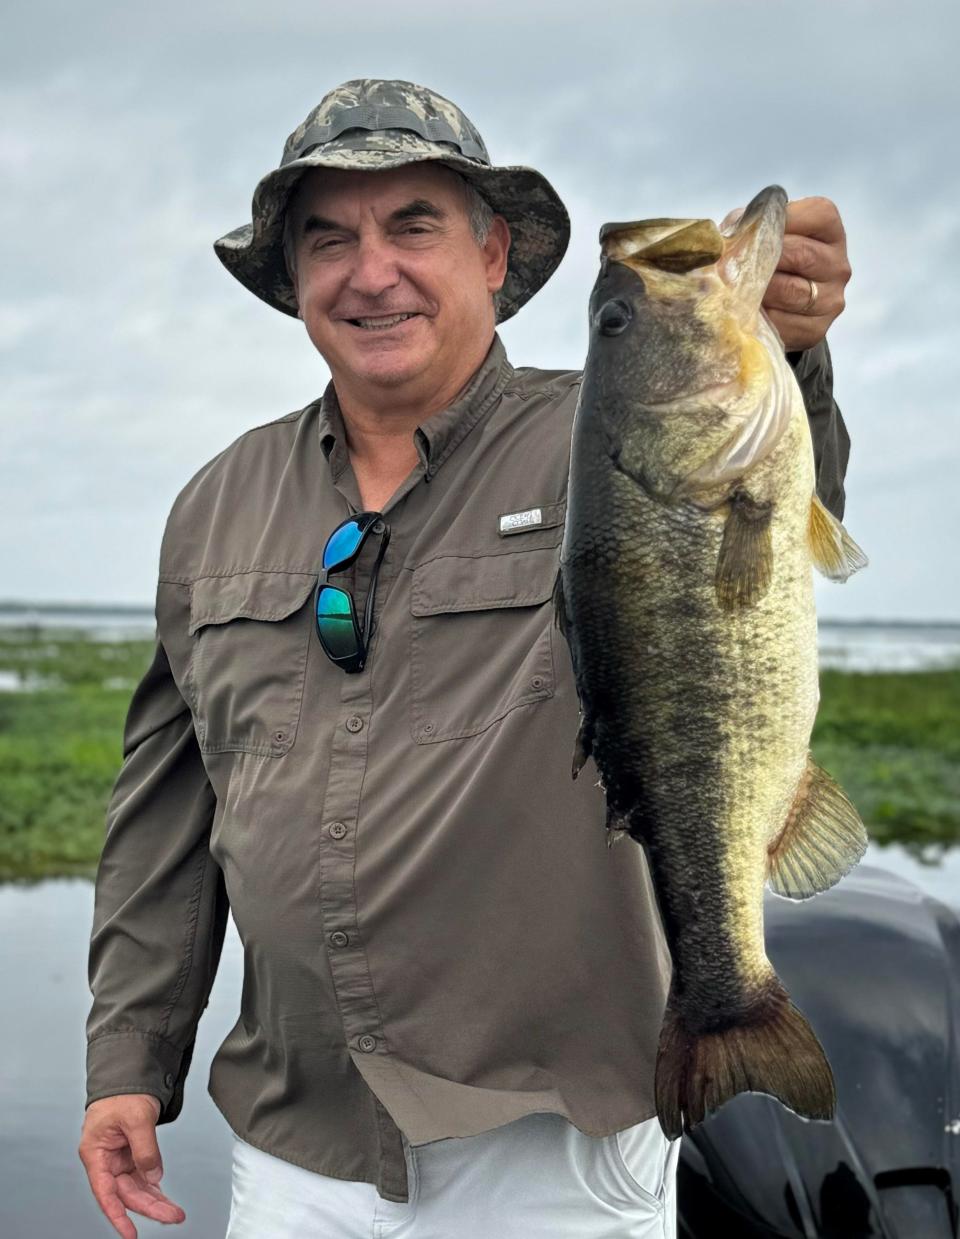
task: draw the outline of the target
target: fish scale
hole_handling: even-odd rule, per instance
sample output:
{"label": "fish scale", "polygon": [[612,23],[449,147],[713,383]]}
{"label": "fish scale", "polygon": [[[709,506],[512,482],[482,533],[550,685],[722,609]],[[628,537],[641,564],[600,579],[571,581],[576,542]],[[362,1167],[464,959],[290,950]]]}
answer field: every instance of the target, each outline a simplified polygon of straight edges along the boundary
{"label": "fish scale", "polygon": [[811,764],[809,742],[819,697],[812,565],[841,580],[864,561],[862,553],[816,498],[813,450],[803,402],[777,335],[758,305],[781,248],[787,196],[772,186],[753,200],[729,236],[707,221],[645,221],[603,227],[604,256],[590,305],[590,343],[572,435],[566,521],[557,592],[557,617],[570,649],[582,712],[573,773],[592,755],[609,803],[608,841],[632,836],[646,854],[674,970],[657,1060],[656,1095],[661,1126],[672,1139],[739,1091],[765,1091],[807,1118],[830,1118],[836,1091],[824,1050],[766,958],[763,930],[763,884],[790,898],[807,898],[837,881],[863,855],[867,837],[855,810],[828,776]]}

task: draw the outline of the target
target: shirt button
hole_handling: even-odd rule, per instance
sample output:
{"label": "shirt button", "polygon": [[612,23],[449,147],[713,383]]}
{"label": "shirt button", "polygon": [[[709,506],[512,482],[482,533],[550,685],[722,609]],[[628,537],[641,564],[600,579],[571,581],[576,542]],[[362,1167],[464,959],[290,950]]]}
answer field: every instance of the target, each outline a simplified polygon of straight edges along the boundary
{"label": "shirt button", "polygon": [[531,686],[534,690],[540,690],[543,686],[543,677],[539,676],[533,676],[530,682]]}
{"label": "shirt button", "polygon": [[172,1088],[174,1084],[174,1078],[173,1074],[168,1072],[164,1075],[163,1080],[164,1086],[168,1088]]}
{"label": "shirt button", "polygon": [[364,725],[361,717],[355,715],[350,717],[345,721],[345,726],[348,731],[352,733],[356,733],[360,731]]}
{"label": "shirt button", "polygon": [[334,931],[330,936],[330,942],[337,947],[343,947],[347,945],[349,941],[348,935],[342,931]]}
{"label": "shirt button", "polygon": [[361,1050],[365,1052],[372,1052],[376,1047],[376,1040],[373,1036],[364,1034],[358,1039],[358,1045]]}
{"label": "shirt button", "polygon": [[336,821],[329,825],[329,834],[336,839],[340,839],[344,837],[347,832],[347,827],[342,821]]}

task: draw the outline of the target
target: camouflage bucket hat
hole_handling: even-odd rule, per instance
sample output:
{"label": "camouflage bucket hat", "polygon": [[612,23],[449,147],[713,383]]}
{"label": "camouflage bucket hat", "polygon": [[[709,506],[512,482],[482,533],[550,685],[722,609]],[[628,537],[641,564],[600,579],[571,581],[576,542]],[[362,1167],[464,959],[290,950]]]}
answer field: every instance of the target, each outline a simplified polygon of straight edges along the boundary
{"label": "camouflage bucket hat", "polygon": [[401,80],[359,79],[348,81],[330,92],[286,141],[279,167],[262,178],[253,194],[252,223],[233,230],[214,243],[215,252],[229,271],[249,290],[278,310],[296,317],[297,303],[283,254],[284,215],[291,192],[304,173],[313,168],[383,170],[423,161],[436,161],[454,170],[473,186],[495,212],[506,218],[512,234],[507,273],[498,300],[497,322],[509,318],[541,288],[559,264],[568,244],[570,226],[567,211],[552,185],[536,170],[522,166],[493,167],[480,134],[459,108],[428,88]]}

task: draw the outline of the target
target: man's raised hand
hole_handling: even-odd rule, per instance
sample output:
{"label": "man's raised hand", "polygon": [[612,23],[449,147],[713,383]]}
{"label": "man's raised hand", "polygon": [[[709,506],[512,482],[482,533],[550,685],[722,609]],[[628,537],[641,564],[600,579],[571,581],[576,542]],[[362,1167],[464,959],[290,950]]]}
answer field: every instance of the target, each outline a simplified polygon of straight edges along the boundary
{"label": "man's raised hand", "polygon": [[[831,200],[821,197],[808,197],[788,203],[783,249],[779,263],[763,298],[762,305],[781,337],[787,352],[807,349],[817,344],[824,338],[829,327],[845,307],[844,290],[852,274],[847,254],[845,231],[838,209]],[[811,297],[811,280],[816,286],[816,296]]]}

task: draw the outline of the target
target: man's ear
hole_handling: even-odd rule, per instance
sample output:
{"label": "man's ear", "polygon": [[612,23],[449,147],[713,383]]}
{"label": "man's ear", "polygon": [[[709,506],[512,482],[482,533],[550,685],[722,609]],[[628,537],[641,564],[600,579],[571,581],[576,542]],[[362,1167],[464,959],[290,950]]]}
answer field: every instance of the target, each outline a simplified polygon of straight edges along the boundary
{"label": "man's ear", "polygon": [[492,292],[499,291],[502,287],[507,272],[507,259],[511,241],[509,225],[503,216],[495,214],[492,221],[484,247],[487,265],[487,287]]}

